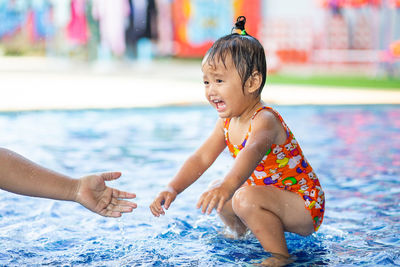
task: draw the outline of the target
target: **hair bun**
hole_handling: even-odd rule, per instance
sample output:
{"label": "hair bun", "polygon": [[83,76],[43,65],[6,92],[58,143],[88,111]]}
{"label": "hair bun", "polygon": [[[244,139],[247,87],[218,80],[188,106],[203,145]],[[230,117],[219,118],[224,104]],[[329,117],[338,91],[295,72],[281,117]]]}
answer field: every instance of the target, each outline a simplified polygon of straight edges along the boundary
{"label": "hair bun", "polygon": [[242,35],[247,35],[247,33],[245,29],[246,18],[243,16],[239,16],[237,19],[237,20],[234,27],[232,28],[231,33],[235,32],[235,30],[239,30],[240,31],[239,34]]}
{"label": "hair bun", "polygon": [[243,16],[239,16],[237,19],[237,20],[235,24],[235,29],[238,29],[242,31],[246,29],[245,28],[246,18]]}

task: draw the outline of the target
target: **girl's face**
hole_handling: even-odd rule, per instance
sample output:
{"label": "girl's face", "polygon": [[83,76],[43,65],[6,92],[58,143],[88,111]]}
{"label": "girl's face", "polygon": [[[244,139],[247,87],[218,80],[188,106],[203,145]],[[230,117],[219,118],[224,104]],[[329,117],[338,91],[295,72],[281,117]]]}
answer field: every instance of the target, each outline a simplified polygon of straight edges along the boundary
{"label": "girl's face", "polygon": [[252,103],[255,98],[245,90],[243,92],[241,79],[238,72],[233,63],[231,56],[227,55],[224,66],[223,61],[215,61],[215,65],[211,65],[207,62],[207,58],[203,59],[202,68],[203,76],[203,80],[205,87],[205,93],[206,97],[210,103],[217,111],[220,117],[223,118],[240,117]]}

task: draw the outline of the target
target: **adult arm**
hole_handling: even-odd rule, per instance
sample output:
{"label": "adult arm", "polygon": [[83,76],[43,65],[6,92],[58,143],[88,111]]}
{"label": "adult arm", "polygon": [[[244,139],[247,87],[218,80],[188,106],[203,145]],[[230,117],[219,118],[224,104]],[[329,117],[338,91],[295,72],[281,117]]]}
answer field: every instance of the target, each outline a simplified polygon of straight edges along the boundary
{"label": "adult arm", "polygon": [[120,177],[122,173],[116,172],[111,172],[86,176],[79,179],[75,179],[46,168],[29,160],[26,158],[10,150],[4,148],[0,148],[0,188],[13,193],[29,196],[71,201],[78,202],[90,210],[103,216],[118,217],[124,212],[131,212],[137,205],[129,201],[121,200],[122,198],[131,199],[136,195],[105,186],[105,181],[113,180]]}

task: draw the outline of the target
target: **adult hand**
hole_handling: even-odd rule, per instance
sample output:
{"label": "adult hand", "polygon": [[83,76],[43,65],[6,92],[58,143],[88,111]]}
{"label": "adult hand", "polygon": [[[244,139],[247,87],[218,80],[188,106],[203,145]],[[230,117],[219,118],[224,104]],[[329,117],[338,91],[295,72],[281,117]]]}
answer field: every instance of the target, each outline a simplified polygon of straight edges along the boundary
{"label": "adult hand", "polygon": [[137,207],[137,204],[129,201],[123,200],[121,199],[132,199],[136,197],[135,194],[118,190],[105,185],[105,181],[109,181],[117,179],[121,176],[121,172],[108,172],[106,173],[96,174],[83,177],[79,180],[75,201],[81,204],[88,209],[105,217],[120,217],[124,213],[130,212]]}

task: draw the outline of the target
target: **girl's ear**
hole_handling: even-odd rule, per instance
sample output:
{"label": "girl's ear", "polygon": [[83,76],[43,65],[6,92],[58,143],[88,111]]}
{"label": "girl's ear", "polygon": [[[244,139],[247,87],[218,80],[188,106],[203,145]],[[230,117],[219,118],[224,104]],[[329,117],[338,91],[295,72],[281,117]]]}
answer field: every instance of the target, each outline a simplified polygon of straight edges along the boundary
{"label": "girl's ear", "polygon": [[262,81],[262,76],[259,72],[255,71],[254,71],[250,77],[247,80],[245,84],[245,88],[247,91],[247,92],[251,94],[257,92],[261,85]]}

